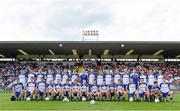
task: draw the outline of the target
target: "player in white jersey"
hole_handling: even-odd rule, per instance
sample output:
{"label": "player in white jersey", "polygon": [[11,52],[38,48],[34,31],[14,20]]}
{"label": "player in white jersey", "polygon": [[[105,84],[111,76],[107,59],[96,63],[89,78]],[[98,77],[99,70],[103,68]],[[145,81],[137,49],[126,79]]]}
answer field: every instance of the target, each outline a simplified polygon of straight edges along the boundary
{"label": "player in white jersey", "polygon": [[15,84],[13,84],[13,94],[16,100],[21,100],[21,99],[24,95],[24,87],[22,83],[21,83],[19,78],[18,77]]}
{"label": "player in white jersey", "polygon": [[65,84],[63,84],[63,93],[62,98],[63,100],[65,96],[69,99],[70,99],[71,91],[71,86],[69,82],[69,78],[68,80],[67,78]]}
{"label": "player in white jersey", "polygon": [[148,76],[148,87],[150,91],[154,85],[155,77],[153,74],[152,70],[150,70]]}
{"label": "player in white jersey", "polygon": [[[33,78],[34,78],[35,81],[36,76],[33,71],[30,71],[30,72],[27,76],[28,79],[27,82],[30,82],[32,77]],[[34,82],[34,81],[33,80],[33,82]]]}
{"label": "player in white jersey", "polygon": [[127,92],[130,96],[131,97],[135,98],[133,97],[136,96],[136,100],[138,100],[138,93],[136,88],[136,84],[134,82],[133,78],[130,78],[130,83],[129,83],[127,88]]}
{"label": "player in white jersey", "polygon": [[122,78],[123,86],[125,89],[126,90],[130,80],[130,75],[126,69],[124,70],[125,74],[121,76],[123,77]]}
{"label": "player in white jersey", "polygon": [[62,84],[66,84],[66,82],[69,78],[69,75],[66,71],[62,76]]}
{"label": "player in white jersey", "polygon": [[62,99],[63,91],[63,85],[61,84],[61,80],[59,79],[57,79],[55,85],[54,83],[54,87],[56,94],[56,98],[57,96],[60,101]]}
{"label": "player in white jersey", "polygon": [[36,83],[34,82],[34,78],[32,76],[30,79],[30,82],[28,82],[26,88],[27,92],[26,96],[29,97],[33,98],[34,93],[35,95],[36,89]]}
{"label": "player in white jersey", "polygon": [[74,101],[74,97],[76,97],[76,100],[79,100],[80,92],[80,86],[77,79],[75,79],[73,83],[71,85],[71,92],[70,90],[71,94],[70,95],[72,99],[72,101]]}
{"label": "player in white jersey", "polygon": [[162,82],[163,84],[163,80],[164,76],[162,75],[162,71],[160,70],[158,75],[157,78],[158,85],[159,87]]}
{"label": "player in white jersey", "polygon": [[48,96],[50,96],[52,100],[55,100],[56,98],[56,92],[53,82],[53,80],[50,80],[48,84],[47,82],[46,94],[46,98]]}
{"label": "player in white jersey", "polygon": [[97,77],[97,85],[100,86],[103,84],[104,75],[102,74],[98,74]]}
{"label": "player in white jersey", "polygon": [[18,75],[19,81],[19,82],[23,84],[24,88],[25,87],[26,81],[26,76],[24,72],[22,71],[21,70],[21,74]]}
{"label": "player in white jersey", "polygon": [[89,86],[86,81],[87,80],[83,80],[83,81],[82,85],[81,83],[80,94],[81,101],[83,96],[87,99],[89,92]]}
{"label": "player in white jersey", "polygon": [[113,80],[113,76],[111,71],[110,73],[112,74],[107,73],[109,74],[105,74],[105,77],[106,85],[110,85],[112,80]]}
{"label": "player in white jersey", "polygon": [[118,81],[118,85],[117,83],[115,89],[115,94],[118,99],[119,102],[121,98],[122,95],[122,100],[125,100],[125,96],[123,95],[125,95],[125,91],[123,86],[122,81],[120,78]]}
{"label": "player in white jersey", "polygon": [[144,101],[144,97],[146,97],[146,100],[149,100],[149,93],[147,84],[145,83],[143,78],[141,78],[140,81],[138,89],[139,96],[141,101]]}
{"label": "player in white jersey", "polygon": [[145,84],[146,82],[147,84],[147,74],[143,71],[145,70],[142,70],[140,75],[140,79],[143,79]]}
{"label": "player in white jersey", "polygon": [[76,79],[77,81],[79,78],[79,74],[78,76],[77,72],[73,72],[73,74],[71,76],[71,83],[74,83]]}
{"label": "player in white jersey", "polygon": [[61,83],[62,79],[62,74],[58,73],[56,75],[55,73],[55,78],[54,83],[57,83],[57,81],[60,81]]}
{"label": "player in white jersey", "polygon": [[88,79],[89,85],[93,85],[93,81],[96,79],[96,75],[93,73],[91,73],[88,75]]}
{"label": "player in white jersey", "polygon": [[37,77],[36,83],[40,82],[43,77],[44,80],[44,75],[40,72],[36,75]]}
{"label": "player in white jersey", "polygon": [[110,94],[108,85],[106,85],[106,81],[104,80],[103,79],[103,83],[100,87],[100,96],[102,100],[104,96],[105,97],[105,101],[109,96],[110,98]]}
{"label": "player in white jersey", "polygon": [[115,84],[119,84],[119,79],[121,79],[121,75],[117,72],[114,76],[114,82]]}
{"label": "player in white jersey", "polygon": [[54,76],[53,76],[52,72],[48,72],[48,74],[46,76],[46,83],[49,84],[51,83],[49,82],[54,80]]}
{"label": "player in white jersey", "polygon": [[38,83],[37,81],[37,92],[36,99],[38,99],[38,98],[42,100],[45,96],[46,92],[46,83],[44,82],[44,78],[42,76],[39,81]]}
{"label": "player in white jersey", "polygon": [[116,97],[115,92],[116,85],[115,85],[113,80],[112,80],[110,85],[108,85],[109,88],[110,100],[113,100],[111,99],[115,100],[115,95]]}
{"label": "player in white jersey", "polygon": [[167,82],[166,84],[166,80],[167,79],[163,78],[163,83],[160,84],[160,88],[163,98],[164,102],[166,102],[168,94],[170,97],[170,101],[174,100],[173,99],[173,93],[174,92],[170,91],[170,86]]}
{"label": "player in white jersey", "polygon": [[89,95],[91,100],[94,99],[92,100],[96,100],[96,96],[97,96],[99,100],[100,96],[99,86],[97,84],[96,80],[94,78],[93,83],[94,84],[90,85],[90,90]]}

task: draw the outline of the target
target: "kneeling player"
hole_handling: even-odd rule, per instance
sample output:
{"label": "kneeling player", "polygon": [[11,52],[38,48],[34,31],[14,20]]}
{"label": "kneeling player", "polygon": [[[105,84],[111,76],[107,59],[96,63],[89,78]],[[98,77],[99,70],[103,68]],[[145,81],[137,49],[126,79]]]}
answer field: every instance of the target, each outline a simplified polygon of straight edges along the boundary
{"label": "kneeling player", "polygon": [[136,101],[138,101],[138,93],[136,88],[136,84],[134,84],[134,81],[131,77],[130,82],[128,86],[127,91],[130,97],[134,98],[136,95]]}
{"label": "kneeling player", "polygon": [[167,82],[166,84],[166,80],[167,79],[163,78],[163,83],[160,84],[160,87],[162,94],[164,102],[166,102],[167,98],[167,96],[170,96],[170,101],[172,101],[173,97],[173,93],[174,92],[170,91],[170,86]]}
{"label": "kneeling player", "polygon": [[70,99],[71,91],[71,86],[69,82],[69,79],[67,79],[65,84],[64,84],[62,97],[63,100],[65,96],[69,99]]}
{"label": "kneeling player", "polygon": [[90,86],[90,90],[89,94],[91,101],[92,99],[95,100],[96,98],[97,95],[98,99],[100,98],[100,94],[98,84],[97,86],[96,80],[93,80],[93,84]]}
{"label": "kneeling player", "polygon": [[103,98],[104,96],[105,98],[105,100],[110,97],[109,87],[106,85],[106,81],[104,79],[103,81],[103,85],[100,86],[100,93],[101,91],[100,96],[102,100]]}
{"label": "kneeling player", "polygon": [[56,91],[54,87],[53,81],[51,79],[48,83],[50,84],[47,84],[46,96],[49,97],[47,96],[51,96],[51,100],[55,100],[56,96]]}
{"label": "kneeling player", "polygon": [[154,86],[152,87],[150,95],[152,101],[153,99],[153,101],[157,98],[158,100],[161,96],[161,92],[159,86],[158,88],[158,84],[157,81],[154,81]]}
{"label": "kneeling player", "polygon": [[142,101],[144,101],[144,95],[147,101],[148,99],[149,101],[149,94],[148,90],[147,85],[148,84],[144,83],[144,79],[142,78],[141,77],[138,90],[141,102]]}
{"label": "kneeling player", "polygon": [[63,86],[61,84],[61,80],[60,79],[56,79],[56,84],[54,85],[56,92],[56,98],[58,95],[58,99],[61,100],[63,98],[61,98],[63,94]]}
{"label": "kneeling player", "polygon": [[86,82],[86,80],[83,80],[83,82],[80,89],[80,97],[82,101],[82,98],[83,96],[87,99],[89,91],[89,86]]}
{"label": "kneeling player", "polygon": [[20,79],[18,77],[16,81],[16,82],[13,86],[13,92],[16,99],[17,100],[21,100],[21,96],[22,98],[24,94],[24,87],[22,83],[20,83]]}
{"label": "kneeling player", "polygon": [[26,97],[30,97],[32,99],[35,93],[36,89],[36,83],[34,81],[34,77],[31,77],[30,80],[30,82],[28,82],[26,87],[27,91]]}
{"label": "kneeling player", "polygon": [[110,98],[111,101],[113,96],[115,101],[115,86],[116,86],[113,81],[112,79],[110,86],[109,84],[109,86]]}
{"label": "kneeling player", "polygon": [[121,98],[122,95],[122,100],[125,100],[124,93],[125,95],[124,87],[121,80],[119,78],[118,83],[116,86],[115,94],[118,99],[119,102]]}
{"label": "kneeling player", "polygon": [[72,82],[71,89],[71,93],[72,101],[74,101],[74,97],[76,97],[76,100],[78,100],[80,95],[80,85],[78,84],[78,80],[76,79],[75,79],[73,84]]}
{"label": "kneeling player", "polygon": [[45,95],[46,87],[46,83],[45,83],[43,78],[40,78],[40,80],[37,84],[37,90],[36,101],[38,98],[42,100]]}

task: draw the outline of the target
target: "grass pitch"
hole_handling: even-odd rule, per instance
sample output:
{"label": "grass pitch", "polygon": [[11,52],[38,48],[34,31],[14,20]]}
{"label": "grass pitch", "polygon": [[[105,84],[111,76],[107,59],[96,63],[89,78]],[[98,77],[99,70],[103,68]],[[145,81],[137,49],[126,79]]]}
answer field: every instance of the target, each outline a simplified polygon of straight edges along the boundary
{"label": "grass pitch", "polygon": [[164,103],[164,102],[157,103],[151,102],[137,102],[119,101],[121,102],[115,101],[95,101],[97,102],[93,105],[90,104],[89,101],[85,102],[80,101],[78,102],[71,102],[53,101],[10,101],[11,93],[0,93],[0,110],[164,110],[180,110],[180,93],[174,95],[174,100],[172,103],[168,102]]}

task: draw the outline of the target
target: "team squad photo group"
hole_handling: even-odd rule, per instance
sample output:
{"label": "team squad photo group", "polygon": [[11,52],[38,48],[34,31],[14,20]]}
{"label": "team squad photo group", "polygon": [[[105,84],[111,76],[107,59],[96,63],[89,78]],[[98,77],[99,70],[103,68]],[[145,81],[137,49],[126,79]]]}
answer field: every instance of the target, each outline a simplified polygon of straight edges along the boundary
{"label": "team squad photo group", "polygon": [[135,68],[130,71],[128,69],[124,69],[120,71],[117,68],[115,71],[111,70],[104,70],[100,73],[96,74],[93,69],[84,69],[82,73],[78,75],[77,70],[72,71],[65,69],[55,69],[57,70],[47,69],[46,74],[40,69],[34,71],[32,70],[28,73],[23,69],[19,71],[19,74],[13,84],[13,95],[11,98],[12,101],[39,101],[43,100],[48,101],[48,100],[55,101],[53,100],[60,101],[91,101],[92,103],[96,101],[128,101],[133,102],[131,101],[141,102],[145,101],[152,102],[164,102],[168,101],[172,102],[173,98],[173,94],[170,88],[170,83],[165,78],[161,70],[149,70],[143,71],[145,70],[137,71]]}

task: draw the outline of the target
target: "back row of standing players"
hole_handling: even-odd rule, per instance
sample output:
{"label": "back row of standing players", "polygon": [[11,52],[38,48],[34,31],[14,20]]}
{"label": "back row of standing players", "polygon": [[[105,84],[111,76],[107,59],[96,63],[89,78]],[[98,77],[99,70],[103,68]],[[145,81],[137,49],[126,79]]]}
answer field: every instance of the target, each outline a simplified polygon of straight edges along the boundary
{"label": "back row of standing players", "polygon": [[26,92],[26,97],[33,97],[34,94],[36,97],[36,99],[49,96],[51,96],[54,100],[58,95],[59,99],[63,99],[66,96],[70,99],[74,100],[74,97],[77,96],[77,99],[82,99],[82,95],[86,98],[94,99],[97,97],[101,100],[104,95],[105,99],[112,99],[112,95],[115,99],[116,96],[119,101],[121,96],[123,100],[126,93],[130,96],[128,97],[134,97],[136,94],[136,98],[137,100],[140,96],[141,101],[143,101],[145,96],[145,100],[149,100],[152,95],[154,98],[163,96],[162,97],[166,98],[166,96],[170,94],[171,96],[171,101],[172,99],[172,92],[170,91],[169,84],[164,78],[162,71],[158,71],[155,75],[151,69],[148,73],[143,72],[142,70],[141,74],[137,73],[135,69],[130,73],[129,73],[127,69],[124,69],[124,71],[118,73],[117,71],[114,75],[112,71],[106,71],[105,70],[103,74],[94,74],[94,70],[85,71],[81,74],[80,75],[75,72],[71,73],[66,70],[63,73],[59,70],[55,71],[57,72],[52,72],[50,69],[47,74],[42,74],[42,71],[40,70],[37,72],[32,72],[28,74],[23,74],[23,70],[18,76],[17,82],[14,83],[14,93],[17,99],[24,97],[24,96]]}

